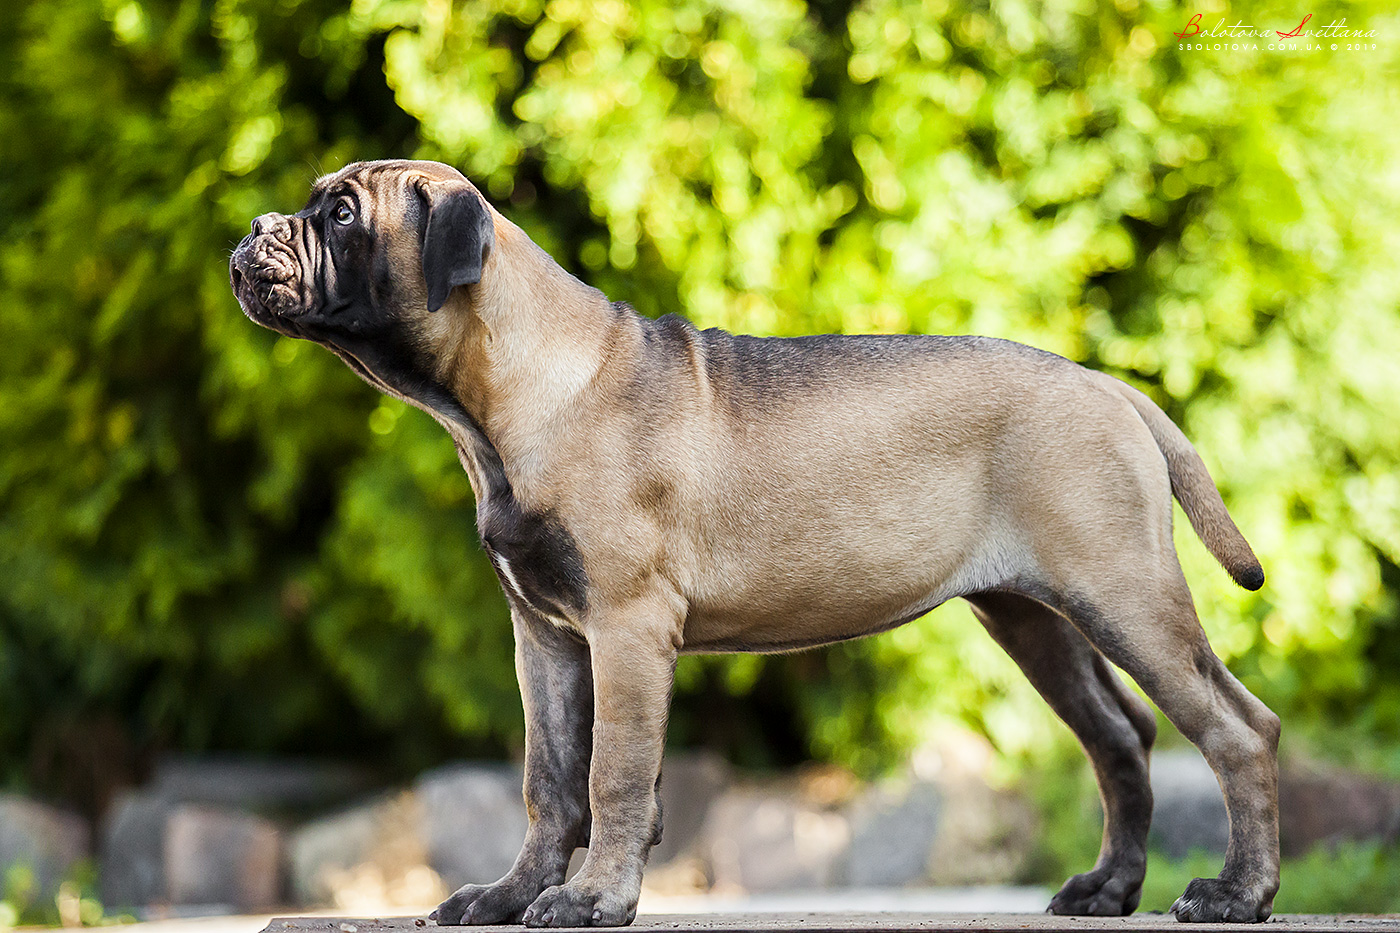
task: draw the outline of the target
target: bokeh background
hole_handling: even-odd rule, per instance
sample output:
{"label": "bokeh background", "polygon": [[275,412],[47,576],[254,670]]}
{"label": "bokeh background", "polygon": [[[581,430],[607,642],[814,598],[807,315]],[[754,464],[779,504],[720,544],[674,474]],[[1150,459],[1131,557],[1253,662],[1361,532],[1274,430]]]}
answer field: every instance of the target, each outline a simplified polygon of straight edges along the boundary
{"label": "bokeh background", "polygon": [[[253,327],[227,289],[226,256],[259,212],[298,210],[315,175],[361,158],[418,157],[453,163],[570,271],[649,315],[678,311],[698,324],[754,333],[865,332],[981,333],[1021,340],[1117,375],[1149,393],[1194,439],[1270,577],[1259,594],[1237,590],[1180,521],[1179,545],[1211,643],[1241,679],[1285,718],[1285,753],[1400,779],[1400,122],[1400,17],[1386,0],[1349,3],[1020,0],[662,2],[658,0],[218,0],[7,0],[0,50],[0,785],[61,800],[93,816],[165,752],[311,755],[366,761],[394,779],[451,758],[518,756],[523,732],[505,604],[476,540],[470,490],[449,441],[427,416],[378,395],[326,352]],[[763,769],[814,759],[878,775],[951,722],[986,736],[1008,781],[1034,785],[1052,821],[1088,778],[1071,738],[962,607],[952,606],[881,638],[783,658],[686,659],[679,667],[670,741]],[[1176,36],[1192,14],[1275,29],[1338,21],[1377,33],[1359,50],[1180,50]],[[1399,903],[1393,848],[1348,850],[1345,876],[1377,879]],[[1093,857],[1098,829],[1061,826],[1045,871]]]}

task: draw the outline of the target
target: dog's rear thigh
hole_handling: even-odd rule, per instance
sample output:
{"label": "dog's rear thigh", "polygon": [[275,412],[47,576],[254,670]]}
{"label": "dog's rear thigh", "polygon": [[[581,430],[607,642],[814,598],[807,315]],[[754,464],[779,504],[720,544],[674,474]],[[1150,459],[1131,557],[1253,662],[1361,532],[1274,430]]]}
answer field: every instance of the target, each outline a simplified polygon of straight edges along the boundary
{"label": "dog's rear thigh", "polygon": [[1197,879],[1173,908],[1179,919],[1205,922],[1266,920],[1278,885],[1277,749],[1280,732],[1279,719],[1232,675],[1212,651],[1196,616],[1191,596],[1179,567],[1133,587],[1079,595],[1065,603],[1071,619],[1096,647],[1132,677],[1210,764],[1223,790],[1231,829],[1223,870],[1218,879]]}

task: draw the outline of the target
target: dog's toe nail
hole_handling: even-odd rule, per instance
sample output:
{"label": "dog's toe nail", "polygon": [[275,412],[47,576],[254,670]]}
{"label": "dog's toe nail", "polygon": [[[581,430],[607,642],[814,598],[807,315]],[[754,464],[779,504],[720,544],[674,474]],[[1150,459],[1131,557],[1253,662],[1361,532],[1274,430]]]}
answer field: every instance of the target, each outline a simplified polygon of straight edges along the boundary
{"label": "dog's toe nail", "polygon": [[592,921],[596,923],[601,921],[602,917],[601,909],[595,909],[592,913]]}
{"label": "dog's toe nail", "polygon": [[435,922],[438,920],[439,912],[435,909],[429,914],[427,919]]}

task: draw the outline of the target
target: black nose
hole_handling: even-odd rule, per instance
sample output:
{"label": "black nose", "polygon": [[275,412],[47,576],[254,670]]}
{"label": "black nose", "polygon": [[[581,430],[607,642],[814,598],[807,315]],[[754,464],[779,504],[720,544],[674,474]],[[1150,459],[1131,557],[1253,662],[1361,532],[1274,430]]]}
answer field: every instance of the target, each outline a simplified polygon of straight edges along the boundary
{"label": "black nose", "polygon": [[286,226],[286,218],[282,215],[275,213],[267,213],[256,218],[251,223],[252,234],[259,236],[271,231],[276,231]]}

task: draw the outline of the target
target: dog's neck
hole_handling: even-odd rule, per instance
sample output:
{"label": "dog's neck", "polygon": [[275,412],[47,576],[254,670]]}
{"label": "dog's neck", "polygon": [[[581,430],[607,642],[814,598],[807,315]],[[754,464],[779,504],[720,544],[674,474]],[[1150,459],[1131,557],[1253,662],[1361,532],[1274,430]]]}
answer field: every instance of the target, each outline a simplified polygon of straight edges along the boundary
{"label": "dog's neck", "polygon": [[517,498],[539,500],[561,433],[567,429],[570,410],[578,404],[607,361],[609,343],[619,315],[604,295],[570,275],[515,225],[496,214],[496,237],[478,285],[460,291],[456,300],[467,305],[450,310],[463,323],[451,351],[440,355],[442,379],[494,448]]}

